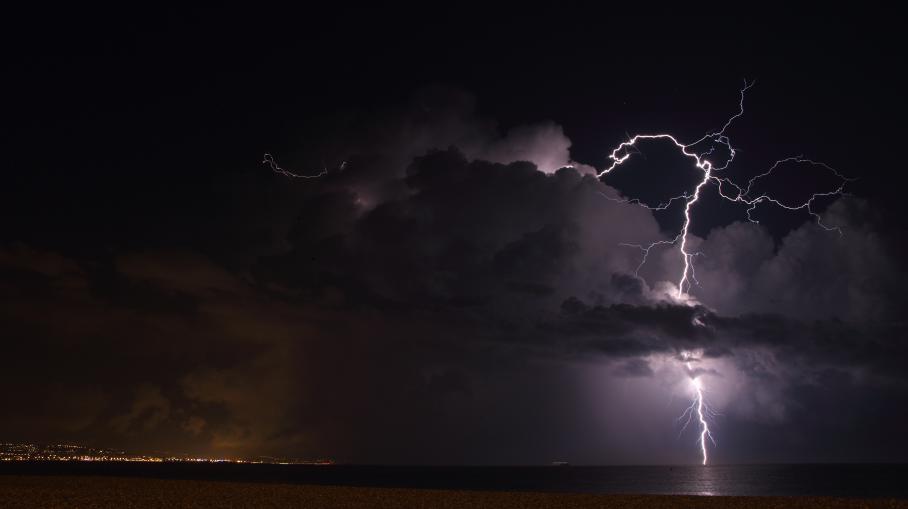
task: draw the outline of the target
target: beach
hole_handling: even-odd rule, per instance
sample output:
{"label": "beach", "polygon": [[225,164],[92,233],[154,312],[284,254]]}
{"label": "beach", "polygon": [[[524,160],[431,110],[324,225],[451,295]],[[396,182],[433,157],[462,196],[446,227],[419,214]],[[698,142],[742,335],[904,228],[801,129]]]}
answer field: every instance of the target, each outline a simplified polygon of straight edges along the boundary
{"label": "beach", "polygon": [[724,497],[657,495],[623,495],[439,490],[254,483],[121,477],[79,476],[33,476],[1,475],[0,480],[0,508],[177,508],[304,507],[331,509],[338,508],[470,508],[527,508],[625,508],[630,509],[667,508],[842,508],[883,509],[908,508],[908,500],[811,497]]}

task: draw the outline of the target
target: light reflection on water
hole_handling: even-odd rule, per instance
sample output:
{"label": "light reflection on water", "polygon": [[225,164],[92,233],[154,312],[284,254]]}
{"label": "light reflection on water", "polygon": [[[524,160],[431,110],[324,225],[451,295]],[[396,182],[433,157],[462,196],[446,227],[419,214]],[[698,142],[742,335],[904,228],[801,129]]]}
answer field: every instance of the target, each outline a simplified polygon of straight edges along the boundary
{"label": "light reflection on water", "polygon": [[144,477],[336,485],[469,490],[706,495],[711,496],[812,496],[908,498],[908,465],[891,464],[869,465],[841,465],[635,466],[586,467],[582,466],[548,467],[473,467],[369,466],[342,465],[324,466],[289,465],[93,464],[83,464],[34,464],[0,465],[0,474],[117,475]]}
{"label": "light reflection on water", "polygon": [[718,475],[715,469],[708,465],[694,470],[694,494],[709,496],[716,495],[716,484]]}
{"label": "light reflection on water", "polygon": [[596,473],[602,477],[597,491],[609,493],[633,493],[676,494],[710,496],[763,496],[768,495],[791,496],[813,495],[818,496],[867,497],[885,497],[908,498],[908,486],[904,481],[908,476],[908,465],[747,465],[741,466],[623,467],[604,467]]}

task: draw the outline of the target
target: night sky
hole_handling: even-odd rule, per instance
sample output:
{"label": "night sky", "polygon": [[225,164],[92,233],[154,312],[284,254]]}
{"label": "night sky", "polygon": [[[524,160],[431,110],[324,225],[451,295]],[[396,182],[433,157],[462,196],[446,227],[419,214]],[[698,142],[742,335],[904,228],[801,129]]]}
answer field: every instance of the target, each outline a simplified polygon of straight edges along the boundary
{"label": "night sky", "polygon": [[[680,355],[697,351],[696,365],[714,409],[714,463],[908,461],[908,347],[904,154],[905,82],[900,20],[880,11],[825,19],[816,13],[602,12],[559,7],[507,9],[427,6],[419,9],[307,10],[13,10],[3,16],[3,181],[0,185],[0,334],[2,345],[0,441],[59,442],[224,456],[271,454],[363,463],[534,464],[563,460],[578,464],[698,464],[696,434],[675,422],[691,399]],[[637,132],[669,132],[688,142],[719,128],[735,113],[744,79],[756,81],[745,97],[745,113],[728,132],[739,150],[730,174],[745,181],[782,157],[803,154],[854,178],[847,195],[817,202],[827,232],[806,213],[758,207],[750,224],[744,211],[708,190],[695,206],[691,232],[698,280],[685,301],[671,300],[664,289],[677,283],[681,260],[676,249],[655,250],[635,278],[641,251],[621,245],[672,239],[682,223],[679,208],[657,213],[601,196],[623,196],[655,203],[691,189],[698,172],[666,145],[652,142],[613,178],[596,179],[613,147]],[[781,169],[767,185],[776,196],[795,201],[833,186],[827,172],[792,165]],[[266,152],[292,172],[329,174],[313,180],[283,177],[261,163]]]}

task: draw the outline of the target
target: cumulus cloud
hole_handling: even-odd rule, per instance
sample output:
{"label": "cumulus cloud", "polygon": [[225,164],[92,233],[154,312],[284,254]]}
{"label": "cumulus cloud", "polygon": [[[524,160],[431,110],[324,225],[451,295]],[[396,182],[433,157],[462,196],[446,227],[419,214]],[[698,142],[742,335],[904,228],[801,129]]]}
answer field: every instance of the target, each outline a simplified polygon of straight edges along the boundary
{"label": "cumulus cloud", "polygon": [[[205,249],[183,245],[132,245],[98,256],[81,256],[46,247],[12,244],[0,248],[0,317],[12,357],[42,359],[41,371],[14,366],[0,374],[3,384],[27,388],[3,394],[2,405],[21,409],[0,427],[10,437],[36,430],[49,439],[108,440],[111,427],[120,435],[114,446],[198,450],[220,454],[292,454],[355,461],[426,462],[539,462],[569,454],[581,461],[683,461],[667,394],[682,395],[692,372],[715,382],[713,396],[736,425],[723,428],[724,437],[734,444],[738,427],[770,444],[771,430],[781,422],[809,424],[811,404],[826,401],[818,387],[832,386],[859,410],[861,389],[905,402],[903,329],[895,296],[903,285],[886,239],[867,220],[869,206],[851,198],[831,205],[823,221],[843,226],[841,236],[806,223],[778,240],[757,224],[733,222],[696,239],[698,285],[684,302],[672,297],[681,260],[674,249],[655,252],[638,278],[639,250],[624,246],[672,238],[648,209],[603,198],[620,195],[570,158],[570,142],[559,125],[547,122],[503,130],[478,114],[470,97],[433,92],[418,97],[407,109],[338,120],[343,136],[326,127],[325,158],[350,160],[347,169],[304,184],[267,176],[229,189],[213,208],[230,212],[229,220],[197,228],[217,238]],[[61,405],[43,410],[64,393],[79,400],[81,410]],[[269,228],[281,231],[279,242],[248,241]],[[699,351],[697,365],[685,372],[677,356]],[[739,442],[736,459],[756,458],[758,453]],[[257,185],[276,190],[261,200]],[[55,381],[35,374],[55,372]]]}
{"label": "cumulus cloud", "polygon": [[593,167],[572,160],[570,153],[571,142],[561,126],[550,120],[503,128],[493,119],[482,115],[472,95],[443,87],[430,87],[419,92],[405,108],[365,113],[352,113],[325,120],[322,130],[303,142],[298,158],[301,164],[313,167],[335,166],[346,160],[345,184],[359,191],[363,200],[371,202],[384,200],[403,190],[394,184],[394,177],[400,177],[413,159],[433,150],[444,150],[454,146],[470,160],[481,160],[505,164],[522,161],[533,163],[540,171],[550,174],[568,165],[583,173],[593,173]]}
{"label": "cumulus cloud", "polygon": [[841,235],[809,222],[791,232],[777,246],[763,228],[753,223],[736,223],[713,230],[698,248],[707,255],[697,259],[697,274],[702,284],[695,291],[705,302],[709,302],[717,309],[728,313],[759,312],[776,313],[810,319],[838,318],[853,321],[879,320],[891,315],[904,280],[886,246],[886,242],[865,219],[869,213],[867,204],[855,198],[836,201],[824,214],[823,223],[838,225],[842,230]]}
{"label": "cumulus cloud", "polygon": [[509,129],[501,139],[493,139],[481,147],[473,149],[466,153],[471,158],[507,164],[511,162],[520,161],[532,162],[541,172],[552,173],[561,168],[570,166],[586,173],[594,173],[594,168],[572,161],[570,155],[571,142],[565,135],[562,127],[552,122],[544,122],[537,124],[519,126]]}

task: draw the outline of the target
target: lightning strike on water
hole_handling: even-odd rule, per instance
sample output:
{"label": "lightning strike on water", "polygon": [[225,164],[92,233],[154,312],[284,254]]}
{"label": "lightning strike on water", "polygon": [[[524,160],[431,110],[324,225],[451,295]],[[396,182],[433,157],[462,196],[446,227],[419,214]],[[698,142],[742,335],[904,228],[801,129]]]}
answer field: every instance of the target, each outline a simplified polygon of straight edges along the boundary
{"label": "lightning strike on water", "polygon": [[708,425],[708,424],[704,417],[704,400],[702,390],[702,385],[699,379],[693,379],[692,382],[696,392],[697,413],[701,428],[699,440],[703,457],[703,465],[707,465],[708,457],[705,441],[707,434],[712,439]]}
{"label": "lightning strike on water", "polygon": [[[704,188],[715,183],[719,195],[722,199],[747,206],[746,214],[749,221],[758,223],[751,215],[758,205],[768,203],[790,211],[804,210],[816,219],[817,224],[826,230],[842,234],[839,227],[824,224],[819,213],[812,208],[817,198],[844,195],[846,184],[852,180],[826,164],[809,159],[799,155],[778,160],[763,172],[751,178],[745,185],[735,183],[731,178],[720,175],[732,164],[737,152],[726,133],[736,119],[743,115],[745,94],[755,83],[745,81],[740,93],[739,110],[727,120],[720,130],[706,134],[698,140],[685,144],[670,134],[637,134],[613,149],[609,156],[611,164],[596,175],[601,178],[615,170],[636,153],[640,153],[637,143],[641,140],[667,140],[674,144],[683,156],[690,159],[694,166],[702,172],[702,178],[694,188],[692,193],[684,192],[662,203],[650,205],[638,199],[619,199],[602,194],[610,200],[639,205],[653,211],[665,210],[678,201],[683,201],[683,223],[679,233],[672,239],[655,241],[647,245],[639,244],[621,244],[639,249],[642,253],[641,260],[635,271],[637,278],[651,250],[657,246],[673,246],[677,244],[684,267],[679,274],[675,299],[684,302],[692,283],[698,284],[693,259],[702,253],[690,251],[688,235],[693,218],[692,209],[699,199]],[[798,164],[815,166],[827,170],[838,180],[838,185],[831,191],[813,193],[806,201],[789,205],[766,193],[752,194],[755,184],[785,164]],[[701,452],[703,466],[708,463],[707,439],[716,445],[708,424],[712,413],[704,397],[705,390],[700,375],[691,368],[691,361],[696,359],[689,351],[681,354],[690,377],[691,388],[694,395],[691,403],[677,420],[686,419],[681,431],[684,432],[696,413],[699,429],[698,442]],[[724,148],[728,155],[723,164],[718,165],[706,158],[715,153],[717,148]]]}
{"label": "lightning strike on water", "polygon": [[691,403],[679,417],[677,422],[685,421],[679,433],[679,436],[689,425],[696,415],[699,430],[697,443],[701,451],[702,462],[703,466],[708,464],[708,458],[707,439],[715,445],[716,444],[709,427],[709,421],[715,414],[708,404],[705,397],[705,390],[699,374],[692,368],[691,363],[693,357],[689,352],[685,352],[681,355],[685,363],[686,370],[690,375],[690,387],[693,393]]}

